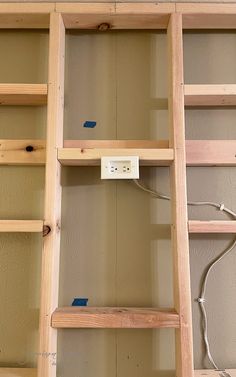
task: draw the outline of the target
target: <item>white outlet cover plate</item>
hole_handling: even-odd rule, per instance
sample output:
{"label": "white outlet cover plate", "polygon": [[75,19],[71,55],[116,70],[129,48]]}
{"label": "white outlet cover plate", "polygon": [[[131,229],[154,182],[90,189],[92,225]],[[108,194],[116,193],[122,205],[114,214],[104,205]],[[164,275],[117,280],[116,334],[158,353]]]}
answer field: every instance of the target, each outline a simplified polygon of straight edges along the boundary
{"label": "white outlet cover plate", "polygon": [[139,177],[139,157],[137,156],[103,156],[105,157],[101,157],[101,179],[138,179]]}

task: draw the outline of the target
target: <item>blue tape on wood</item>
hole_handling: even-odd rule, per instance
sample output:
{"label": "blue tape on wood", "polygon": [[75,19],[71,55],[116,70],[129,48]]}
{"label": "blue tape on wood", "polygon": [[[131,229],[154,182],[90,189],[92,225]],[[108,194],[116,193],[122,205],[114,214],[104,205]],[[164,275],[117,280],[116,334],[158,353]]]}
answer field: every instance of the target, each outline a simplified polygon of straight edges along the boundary
{"label": "blue tape on wood", "polygon": [[83,126],[86,128],[94,128],[96,125],[96,121],[86,121]]}
{"label": "blue tape on wood", "polygon": [[88,300],[88,298],[74,298],[73,303],[72,301],[72,306],[87,306]]}

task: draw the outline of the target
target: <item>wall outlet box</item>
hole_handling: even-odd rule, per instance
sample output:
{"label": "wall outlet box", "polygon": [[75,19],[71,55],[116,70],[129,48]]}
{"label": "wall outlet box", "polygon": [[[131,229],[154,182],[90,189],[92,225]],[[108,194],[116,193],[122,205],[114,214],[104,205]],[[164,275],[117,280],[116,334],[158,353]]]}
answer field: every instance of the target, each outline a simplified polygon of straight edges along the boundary
{"label": "wall outlet box", "polygon": [[139,178],[139,157],[137,156],[105,156],[101,158],[101,179],[135,179]]}

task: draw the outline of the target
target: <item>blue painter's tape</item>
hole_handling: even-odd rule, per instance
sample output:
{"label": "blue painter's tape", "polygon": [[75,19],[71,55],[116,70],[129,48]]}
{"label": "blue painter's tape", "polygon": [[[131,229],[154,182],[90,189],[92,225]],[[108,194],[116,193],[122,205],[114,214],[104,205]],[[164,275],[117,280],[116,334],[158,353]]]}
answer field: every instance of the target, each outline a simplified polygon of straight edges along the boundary
{"label": "blue painter's tape", "polygon": [[74,298],[73,303],[72,301],[72,306],[87,306],[88,300],[88,298]]}
{"label": "blue painter's tape", "polygon": [[94,128],[96,125],[96,121],[85,121],[84,125],[82,125],[86,128]]}

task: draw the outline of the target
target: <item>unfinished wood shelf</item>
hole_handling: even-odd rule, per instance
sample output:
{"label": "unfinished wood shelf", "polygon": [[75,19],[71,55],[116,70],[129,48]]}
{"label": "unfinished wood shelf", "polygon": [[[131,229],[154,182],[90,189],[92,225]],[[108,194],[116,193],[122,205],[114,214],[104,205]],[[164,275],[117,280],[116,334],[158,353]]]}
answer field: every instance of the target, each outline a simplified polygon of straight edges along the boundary
{"label": "unfinished wood shelf", "polygon": [[186,140],[186,158],[188,166],[236,166],[236,140]]}
{"label": "unfinished wood shelf", "polygon": [[[111,155],[136,155],[140,156],[142,166],[166,166],[170,165],[174,158],[173,150],[169,148],[169,144],[168,140],[108,140],[64,140],[64,148],[58,149],[58,158],[63,165],[72,166],[96,166],[100,165],[100,160],[102,156]],[[236,140],[186,140],[186,160],[187,166],[236,166]],[[46,158],[46,145],[45,140],[6,140],[0,140],[0,165],[44,165]]]}
{"label": "unfinished wood shelf", "polygon": [[188,223],[189,233],[236,233],[236,221],[203,221],[189,220]]}
{"label": "unfinished wood shelf", "polygon": [[[220,371],[213,370],[207,369],[203,369],[205,370],[195,370],[194,375],[194,377],[219,377],[221,376]],[[230,377],[236,377],[236,369],[226,369],[225,372],[229,373]]]}
{"label": "unfinished wood shelf", "polygon": [[0,377],[36,377],[37,375],[37,370],[34,368],[0,368]]}
{"label": "unfinished wood shelf", "polygon": [[[58,158],[62,165],[92,166],[96,166],[100,164],[100,160],[102,156],[110,155],[136,155],[140,156],[141,164],[147,166],[165,166],[170,164],[174,157],[172,149],[168,149],[169,144],[168,140],[157,140],[155,141],[147,140],[64,140],[64,148],[58,150]],[[236,166],[236,140],[186,140],[186,162],[187,166]]]}
{"label": "unfinished wood shelf", "polygon": [[9,140],[5,139],[0,141],[0,165],[44,165],[46,158],[46,148],[44,140]]}
{"label": "unfinished wood shelf", "polygon": [[0,232],[42,232],[43,230],[43,221],[41,220],[0,220]]}
{"label": "unfinished wood shelf", "polygon": [[102,308],[94,307],[65,307],[63,308],[59,308],[52,314],[52,327],[57,328],[163,328],[170,327],[175,328],[179,328],[179,315],[173,310],[160,310],[152,308],[126,308],[120,307],[114,308],[106,307]]}
{"label": "unfinished wood shelf", "polygon": [[58,148],[58,159],[62,165],[71,166],[95,166],[100,165],[100,161],[102,156],[139,156],[140,161],[140,165],[145,166],[168,166],[172,162],[174,158],[174,154],[173,149],[136,149],[132,148],[128,149],[126,148],[122,149],[118,148],[95,148],[91,149],[73,148]]}
{"label": "unfinished wood shelf", "polygon": [[47,101],[47,84],[0,84],[0,105],[23,105],[25,106],[30,105],[37,106],[46,105]]}
{"label": "unfinished wood shelf", "polygon": [[236,106],[236,84],[230,85],[231,84],[223,85],[200,85],[196,84],[192,85],[188,85],[184,84],[185,102],[185,106]]}
{"label": "unfinished wood shelf", "polygon": [[92,29],[99,30],[99,25],[104,24],[108,25],[109,29],[166,29],[168,25],[170,14],[175,11],[174,4],[168,3],[164,4],[158,3],[151,3],[147,4],[143,3],[139,4],[114,3],[84,4],[77,4],[75,3],[65,4],[56,3],[56,10],[62,14],[63,20],[67,29]]}

